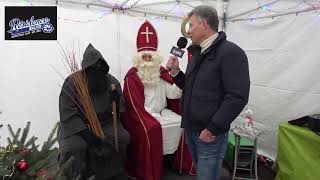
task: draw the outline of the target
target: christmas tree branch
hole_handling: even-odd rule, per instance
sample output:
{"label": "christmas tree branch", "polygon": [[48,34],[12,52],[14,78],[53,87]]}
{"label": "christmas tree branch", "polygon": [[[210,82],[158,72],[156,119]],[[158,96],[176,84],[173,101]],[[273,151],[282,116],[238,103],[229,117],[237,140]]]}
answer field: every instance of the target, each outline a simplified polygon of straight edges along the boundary
{"label": "christmas tree branch", "polygon": [[30,121],[28,121],[26,127],[24,128],[22,136],[20,141],[22,145],[23,144],[25,143],[25,142],[30,129]]}

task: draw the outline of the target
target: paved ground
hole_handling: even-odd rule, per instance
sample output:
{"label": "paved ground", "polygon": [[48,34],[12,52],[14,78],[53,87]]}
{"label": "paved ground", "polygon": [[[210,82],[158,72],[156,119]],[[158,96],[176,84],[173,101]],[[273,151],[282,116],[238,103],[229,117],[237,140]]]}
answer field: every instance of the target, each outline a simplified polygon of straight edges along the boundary
{"label": "paved ground", "polygon": [[[185,174],[183,175],[179,175],[178,172],[172,170],[168,162],[165,162],[164,173],[162,180],[196,180],[196,177],[194,176],[190,176]],[[274,174],[269,168],[264,165],[260,163],[258,163],[258,172],[259,180],[274,180]],[[220,179],[223,180],[230,180],[232,179],[232,175],[229,169],[225,164],[222,169],[222,175]],[[239,174],[244,176],[245,174],[241,173]]]}

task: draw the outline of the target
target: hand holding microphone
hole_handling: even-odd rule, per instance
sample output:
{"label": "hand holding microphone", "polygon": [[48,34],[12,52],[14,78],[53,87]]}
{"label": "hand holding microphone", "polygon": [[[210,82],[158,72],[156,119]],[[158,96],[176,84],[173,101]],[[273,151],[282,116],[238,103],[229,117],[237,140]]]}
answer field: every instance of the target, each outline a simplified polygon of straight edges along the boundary
{"label": "hand holding microphone", "polygon": [[167,70],[169,71],[171,75],[175,75],[176,73],[180,71],[178,57],[182,58],[183,54],[184,54],[184,50],[181,50],[186,47],[187,43],[188,42],[186,38],[182,37],[180,37],[177,42],[177,45],[178,47],[173,46],[170,52],[170,53],[174,55],[175,56],[170,56],[170,57],[166,65]]}
{"label": "hand holding microphone", "polygon": [[171,75],[175,75],[176,73],[180,71],[178,58],[175,56],[170,56],[168,61],[166,65],[167,70],[169,71]]}

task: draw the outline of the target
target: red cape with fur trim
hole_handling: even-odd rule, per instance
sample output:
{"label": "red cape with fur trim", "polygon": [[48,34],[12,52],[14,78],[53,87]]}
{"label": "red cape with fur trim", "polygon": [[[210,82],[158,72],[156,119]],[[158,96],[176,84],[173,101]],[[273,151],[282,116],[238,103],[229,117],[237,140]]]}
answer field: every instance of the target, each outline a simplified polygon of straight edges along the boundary
{"label": "red cape with fur trim", "polygon": [[[127,169],[130,176],[139,180],[160,180],[162,175],[163,163],[162,165],[163,148],[162,129],[160,123],[151,115],[145,110],[144,104],[145,100],[144,91],[144,86],[137,73],[137,68],[131,68],[126,75],[124,82],[124,92],[123,92],[126,103],[126,111],[123,115],[123,125],[130,132],[131,140],[128,149],[127,165]],[[172,84],[175,83],[165,68],[161,67],[160,70],[160,77],[164,80]],[[170,104],[173,108],[167,107],[177,113],[179,110],[179,100],[168,100],[168,107]]]}

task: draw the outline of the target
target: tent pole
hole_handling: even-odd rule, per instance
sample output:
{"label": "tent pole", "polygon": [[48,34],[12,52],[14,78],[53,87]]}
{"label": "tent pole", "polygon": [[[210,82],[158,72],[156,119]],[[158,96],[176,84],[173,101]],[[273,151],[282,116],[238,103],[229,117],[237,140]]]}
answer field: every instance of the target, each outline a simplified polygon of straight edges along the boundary
{"label": "tent pole", "polygon": [[[52,2],[58,1],[58,5],[60,1],[62,3],[67,3],[81,5],[88,7],[92,6],[97,7],[113,9],[116,7],[111,5],[105,4],[91,3],[77,2],[73,0],[53,0]],[[129,9],[124,8],[123,10],[125,11],[137,13],[142,14],[148,14],[156,16],[164,16],[163,14],[156,12],[151,12],[135,9],[139,6],[135,6],[134,8],[127,8]],[[173,15],[165,15],[165,17],[180,19],[182,19],[182,17]],[[153,3],[154,4],[153,5],[159,4],[163,4],[166,2],[160,2],[158,3]],[[168,2],[177,3],[177,1],[176,0],[174,1],[166,1],[168,4]],[[149,3],[151,5],[152,3]]]}
{"label": "tent pole", "polygon": [[182,1],[180,1],[180,3],[185,5],[191,8],[195,8],[196,7],[186,2]]}
{"label": "tent pole", "polygon": [[226,29],[226,24],[227,10],[228,0],[217,0],[216,4],[216,8],[219,18],[220,22],[222,21],[222,24],[221,22],[219,27],[223,31],[227,30]]}
{"label": "tent pole", "polygon": [[117,54],[118,70],[118,79],[122,79],[121,76],[121,64],[120,49],[120,27],[121,29],[120,24],[120,17],[119,10],[116,10],[114,11],[116,16],[117,32]]}
{"label": "tent pole", "polygon": [[182,17],[173,15],[167,15],[169,14],[165,15],[160,13],[154,12],[145,11],[132,9],[129,9],[125,10],[125,11],[137,13],[142,14],[147,14],[161,17],[162,16],[168,17],[171,18],[182,19]]}
{"label": "tent pole", "polygon": [[145,3],[138,5],[137,5],[133,8],[139,8],[147,6],[152,6],[159,5],[168,4],[175,3],[178,1],[174,0],[170,0],[172,1],[165,1],[159,2],[149,3]]}
{"label": "tent pole", "polygon": [[106,4],[108,3],[103,4],[97,3],[90,3],[80,2],[72,0],[52,0],[52,2],[59,4],[60,2],[63,3],[74,4],[86,6],[86,7],[91,6],[106,8],[108,8],[112,9],[114,7],[110,4]]}
{"label": "tent pole", "polygon": [[127,4],[129,0],[124,1],[121,5],[120,3],[119,7],[122,8],[126,5],[124,4]]}
{"label": "tent pole", "polygon": [[[150,6],[158,5],[169,4],[177,2],[177,0],[172,0],[170,1],[155,2],[153,3],[145,3],[135,6],[135,8]],[[188,2],[196,1],[200,1],[198,0],[179,0],[179,2],[183,4],[192,8],[196,7],[194,6],[189,4]]]}
{"label": "tent pole", "polygon": [[224,0],[223,3],[223,25],[222,29],[225,33],[226,31],[227,17],[228,13],[227,15],[228,10],[229,0]]}

